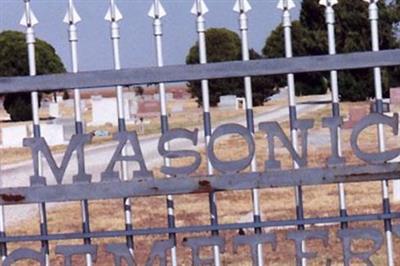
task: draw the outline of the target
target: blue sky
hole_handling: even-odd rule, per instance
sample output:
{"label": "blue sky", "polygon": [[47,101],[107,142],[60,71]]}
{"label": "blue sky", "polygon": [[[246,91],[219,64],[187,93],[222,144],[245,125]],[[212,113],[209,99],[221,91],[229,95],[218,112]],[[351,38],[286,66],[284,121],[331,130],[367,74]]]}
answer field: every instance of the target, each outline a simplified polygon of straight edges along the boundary
{"label": "blue sky", "polygon": [[[112,49],[109,31],[109,24],[104,18],[109,2],[108,0],[75,0],[75,6],[82,19],[78,26],[79,45],[78,49],[80,70],[88,70],[109,69],[113,68]],[[155,65],[155,55],[152,31],[152,20],[147,15],[152,1],[115,0],[124,17],[120,22],[121,34],[121,62],[123,68]],[[195,27],[195,17],[189,12],[194,1],[172,0],[167,0],[162,3],[167,12],[167,16],[163,18],[164,41],[164,60],[166,65],[177,64],[183,64],[188,51],[197,39]],[[67,8],[67,0],[31,0],[31,6],[40,23],[35,26],[36,36],[52,44],[69,70],[70,66],[70,60],[67,25],[62,22]],[[268,35],[281,21],[281,12],[276,7],[277,1],[265,0],[250,1],[253,8],[248,14],[249,20],[249,45],[260,52]],[[232,11],[234,0],[205,0],[210,10],[206,17],[206,27],[225,27],[238,32],[238,15]],[[22,0],[0,0],[0,31],[10,29],[24,31],[23,27],[18,24],[23,13],[24,4]],[[297,6],[292,13],[295,19],[298,15],[300,2],[296,1]]]}

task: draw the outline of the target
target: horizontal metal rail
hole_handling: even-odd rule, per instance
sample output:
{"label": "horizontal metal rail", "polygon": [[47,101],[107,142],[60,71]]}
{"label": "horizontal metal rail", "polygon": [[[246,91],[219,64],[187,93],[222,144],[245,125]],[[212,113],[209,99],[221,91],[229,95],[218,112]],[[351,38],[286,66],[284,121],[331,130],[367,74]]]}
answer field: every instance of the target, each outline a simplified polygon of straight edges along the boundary
{"label": "horizontal metal rail", "polygon": [[359,69],[377,67],[384,67],[400,65],[400,49],[395,49],[376,52],[362,52],[334,55],[309,56],[303,57],[266,59],[246,61],[236,61],[198,65],[177,65],[160,67],[147,67],[117,70],[90,71],[86,72],[73,73],[53,74],[30,77],[26,76],[22,77],[6,77],[0,78],[0,94],[7,93],[33,91],[53,91],[63,89],[111,87],[117,85],[123,86],[149,84],[178,82],[207,79],[283,74],[292,73],[299,73],[338,70]]}
{"label": "horizontal metal rail", "polygon": [[275,227],[276,228],[297,226],[298,224],[311,225],[320,224],[328,226],[335,223],[348,222],[360,222],[381,221],[385,219],[400,219],[400,212],[393,212],[389,214],[383,214],[379,213],[362,215],[352,215],[344,217],[337,216],[331,217],[320,217],[306,218],[302,220],[293,219],[283,220],[274,220],[259,222],[235,223],[231,223],[215,225],[203,225],[185,226],[172,228],[162,227],[127,230],[94,231],[89,233],[74,232],[70,233],[56,233],[45,235],[32,235],[8,236],[0,237],[0,243],[9,242],[18,242],[45,241],[67,240],[89,238],[110,238],[132,236],[139,236],[174,233],[201,233],[216,230],[232,230]]}
{"label": "horizontal metal rail", "polygon": [[130,181],[93,183],[87,184],[82,183],[61,185],[6,188],[0,188],[0,205],[10,205],[47,202],[56,202],[121,198],[184,194],[189,193],[206,193],[230,190],[243,190],[257,188],[267,188],[320,185],[343,183],[364,182],[397,179],[400,177],[400,163],[392,163],[388,164],[355,166],[343,166],[332,168],[316,168],[281,170],[275,170],[264,172],[260,172],[229,174],[224,174],[217,176],[187,177],[166,178],[160,179],[150,178],[144,179],[136,178]]}

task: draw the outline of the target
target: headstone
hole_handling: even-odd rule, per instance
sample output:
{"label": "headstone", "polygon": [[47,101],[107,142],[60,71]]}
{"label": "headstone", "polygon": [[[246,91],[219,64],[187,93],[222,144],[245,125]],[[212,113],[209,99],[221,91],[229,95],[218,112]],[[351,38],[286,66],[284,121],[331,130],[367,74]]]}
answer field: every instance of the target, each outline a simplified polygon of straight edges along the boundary
{"label": "headstone", "polygon": [[63,125],[53,124],[41,124],[40,128],[41,130],[41,136],[44,137],[49,146],[55,145],[59,145],[67,143],[66,142],[64,138],[64,130]]}
{"label": "headstone", "polygon": [[183,104],[177,103],[173,105],[172,108],[172,113],[176,113],[183,112]]}
{"label": "headstone", "polygon": [[85,100],[81,100],[80,102],[81,106],[81,110],[84,111],[87,109],[86,102]]}
{"label": "headstone", "polygon": [[117,105],[116,98],[98,98],[92,97],[92,125],[103,125],[107,123],[112,123],[110,124],[116,125],[118,124]]}
{"label": "headstone", "polygon": [[63,96],[61,95],[57,95],[56,98],[56,102],[58,102],[59,103],[64,101]]}
{"label": "headstone", "polygon": [[390,88],[390,104],[400,104],[400,87],[396,88]]}
{"label": "headstone", "polygon": [[124,104],[125,110],[125,115],[126,119],[131,119],[137,114],[138,110],[138,102],[136,98],[134,99],[125,99],[125,106]]}
{"label": "headstone", "polygon": [[236,98],[236,102],[235,107],[236,110],[239,110],[241,106],[241,109],[246,110],[246,99],[242,97],[238,97],[240,98]]}
{"label": "headstone", "polygon": [[94,100],[101,100],[103,97],[100,95],[92,95],[91,98],[92,102]]}
{"label": "headstone", "polygon": [[236,95],[226,95],[224,96],[220,96],[219,99],[218,107],[223,108],[230,108],[234,109],[236,106],[236,99],[237,99]]}
{"label": "headstone", "polygon": [[[75,120],[72,118],[59,118],[51,121],[52,124],[58,125],[62,125],[63,128],[64,140],[67,140],[71,138],[76,132],[75,124]],[[83,128],[85,132],[85,122],[83,122]]]}
{"label": "headstone", "polygon": [[6,127],[2,128],[1,131],[2,141],[2,145],[3,147],[12,148],[23,147],[23,139],[27,137],[28,135],[27,129],[26,125],[15,125],[17,126]]}
{"label": "headstone", "polygon": [[150,100],[152,101],[139,101],[138,108],[137,118],[151,117],[155,117],[159,115],[160,109],[160,102],[155,100]]}
{"label": "headstone", "polygon": [[167,101],[173,100],[174,96],[173,98],[173,93],[168,93],[170,92],[166,93],[166,97]]}
{"label": "headstone", "polygon": [[[118,125],[118,119],[117,100],[116,98],[112,98],[92,97],[92,121],[91,125],[103,125],[107,123],[110,123],[115,126]],[[133,114],[137,113],[137,107],[136,99],[126,98],[124,94],[124,113],[126,121],[133,118]]]}
{"label": "headstone", "polygon": [[354,125],[367,115],[367,110],[365,107],[361,107],[353,106],[354,107],[350,107],[349,114],[349,118],[348,120],[344,122],[343,127],[344,129],[348,129],[353,128]]}
{"label": "headstone", "polygon": [[50,117],[59,118],[60,116],[60,112],[59,103],[49,103],[49,115]]}
{"label": "headstone", "polygon": [[65,107],[73,108],[74,106],[74,100],[72,99],[68,99],[64,101],[63,102]]}

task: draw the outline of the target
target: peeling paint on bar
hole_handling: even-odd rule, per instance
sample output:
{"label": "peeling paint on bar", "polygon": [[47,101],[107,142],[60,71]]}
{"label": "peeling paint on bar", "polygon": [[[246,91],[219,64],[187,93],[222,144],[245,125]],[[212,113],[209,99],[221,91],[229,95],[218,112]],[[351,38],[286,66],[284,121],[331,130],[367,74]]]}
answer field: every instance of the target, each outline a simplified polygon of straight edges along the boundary
{"label": "peeling paint on bar", "polygon": [[0,204],[4,205],[25,204],[29,203],[74,201],[86,199],[91,200],[130,197],[141,197],[165,195],[170,194],[174,195],[178,194],[215,192],[231,190],[242,190],[256,188],[269,188],[288,187],[302,185],[302,186],[336,184],[340,182],[346,183],[367,182],[381,180],[400,179],[400,163],[392,163],[388,164],[383,164],[356,166],[349,166],[314,168],[283,170],[272,170],[265,172],[226,174],[210,176],[202,176],[194,177],[190,176],[158,179],[154,178],[138,178],[128,181],[101,182],[86,184],[73,184],[8,188],[0,188]]}

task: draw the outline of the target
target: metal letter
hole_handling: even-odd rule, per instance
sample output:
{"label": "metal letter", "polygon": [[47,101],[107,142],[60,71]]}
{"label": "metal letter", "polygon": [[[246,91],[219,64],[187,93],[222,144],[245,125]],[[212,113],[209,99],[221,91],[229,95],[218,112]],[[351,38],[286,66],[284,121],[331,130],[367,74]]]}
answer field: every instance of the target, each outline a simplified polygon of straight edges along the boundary
{"label": "metal letter", "polygon": [[[128,132],[124,131],[117,133],[113,135],[114,140],[118,140],[118,145],[105,171],[101,174],[102,182],[115,181],[120,181],[119,177],[119,173],[113,170],[115,165],[117,161],[135,161],[139,164],[140,170],[138,171],[134,171],[133,174],[134,177],[145,178],[149,178],[153,177],[152,172],[148,171],[143,157],[138,138],[136,132]],[[122,155],[122,151],[128,141],[131,143],[133,151],[135,155],[127,156],[129,155]]]}
{"label": "metal letter", "polygon": [[41,266],[45,266],[46,264],[46,254],[44,249],[43,249],[39,252],[36,251],[31,249],[24,248],[20,248],[20,249],[15,250],[7,256],[3,262],[2,266],[10,266],[14,263],[18,261],[26,259],[33,260],[39,262]]}
{"label": "metal letter", "polygon": [[351,145],[355,155],[362,160],[368,163],[375,164],[383,163],[392,159],[396,158],[400,153],[400,148],[394,149],[387,151],[373,152],[371,153],[363,152],[360,148],[357,141],[360,134],[363,130],[372,125],[386,125],[392,128],[394,135],[398,135],[398,116],[397,112],[393,117],[386,116],[382,114],[376,113],[371,113],[359,121],[355,126],[352,132],[351,137]]}
{"label": "metal letter", "polygon": [[136,265],[136,263],[129,250],[127,245],[123,243],[120,243],[116,244],[107,244],[106,247],[107,252],[112,253],[114,256],[114,260],[115,266],[120,266],[122,265],[122,261],[125,260],[125,261],[128,266],[132,266]]}
{"label": "metal letter", "polygon": [[45,185],[46,183],[45,177],[39,176],[39,153],[43,155],[46,159],[51,170],[56,180],[58,185],[62,184],[63,178],[67,167],[74,151],[76,151],[78,155],[78,174],[74,176],[74,182],[91,182],[91,175],[86,174],[84,167],[84,150],[83,148],[86,143],[90,143],[92,136],[91,134],[76,134],[78,135],[73,135],[69,143],[66,151],[62,160],[60,168],[56,163],[49,147],[46,141],[43,137],[25,138],[23,141],[23,145],[30,148],[32,152],[34,170],[34,174],[31,178],[31,185]]}
{"label": "metal letter", "polygon": [[265,243],[269,243],[271,244],[274,251],[276,251],[277,243],[277,239],[276,234],[272,233],[267,234],[245,235],[239,235],[234,237],[233,242],[233,249],[234,253],[237,253],[238,246],[248,245],[250,247],[252,258],[253,266],[255,266],[259,264],[258,253],[258,246],[259,246]]}
{"label": "metal letter", "polygon": [[329,128],[330,132],[331,146],[331,156],[328,158],[327,163],[329,166],[340,165],[345,164],[345,158],[340,155],[339,154],[338,145],[339,147],[339,131],[340,127],[343,123],[343,121],[342,117],[336,116],[332,117],[326,117],[322,119],[322,123],[324,128]]}
{"label": "metal letter", "polygon": [[[215,129],[211,136],[210,142],[207,149],[209,158],[212,165],[218,170],[225,173],[232,173],[239,172],[249,166],[253,158],[255,151],[255,143],[253,138],[249,130],[241,125],[231,123],[222,125]],[[223,161],[218,159],[215,154],[214,149],[215,141],[220,137],[229,134],[238,134],[242,136],[246,141],[248,148],[249,153],[246,158],[241,159],[233,161]]]}
{"label": "metal letter", "polygon": [[[305,241],[312,239],[320,239],[322,240],[325,247],[328,246],[328,231],[320,230],[316,231],[316,230],[312,231],[297,231],[289,232],[287,235],[287,239],[293,240],[295,242],[296,254],[296,265],[298,266],[302,265],[302,263],[303,259],[307,259],[316,258],[317,256],[317,252],[307,252],[303,251],[303,247],[302,246]],[[329,265],[328,263],[327,261],[327,265]]]}
{"label": "metal letter", "polygon": [[72,256],[75,255],[83,255],[90,254],[94,263],[96,261],[97,253],[97,245],[59,245],[61,246],[56,246],[55,253],[58,254],[62,254],[64,257],[64,265],[67,266],[71,266],[72,264]]}
{"label": "metal letter", "polygon": [[196,129],[192,132],[186,129],[172,129],[162,134],[159,140],[158,147],[158,151],[161,156],[171,159],[174,159],[186,157],[192,157],[196,160],[190,165],[179,167],[175,167],[163,165],[161,168],[161,172],[165,174],[173,176],[184,175],[188,175],[192,173],[197,170],[201,163],[201,156],[199,152],[191,150],[184,150],[174,151],[165,149],[165,144],[170,141],[181,138],[190,140],[195,147],[197,144],[198,129]]}
{"label": "metal letter", "polygon": [[213,246],[218,246],[222,254],[225,250],[225,243],[224,238],[217,236],[213,236],[211,237],[203,237],[191,238],[187,238],[183,240],[183,245],[191,248],[192,252],[192,265],[197,266],[208,265],[212,265],[213,261],[214,263],[214,258],[201,259],[200,256],[200,250],[202,247]]}
{"label": "metal letter", "polygon": [[157,258],[159,259],[159,265],[162,266],[166,266],[167,264],[167,257],[166,252],[174,247],[174,240],[172,239],[167,239],[169,240],[165,240],[155,241],[154,243],[150,254],[147,260],[146,265],[146,266],[150,266],[154,263]]}
{"label": "metal letter", "polygon": [[269,158],[265,163],[265,168],[279,169],[281,166],[281,162],[275,159],[275,150],[274,137],[278,137],[281,141],[284,146],[289,152],[293,160],[301,167],[307,166],[307,151],[308,129],[313,128],[314,121],[309,119],[303,120],[295,120],[293,123],[294,129],[301,131],[302,147],[302,152],[301,157],[297,152],[294,146],[290,142],[288,138],[281,127],[278,122],[263,122],[259,124],[259,129],[267,134]]}
{"label": "metal letter", "polygon": [[[343,250],[344,260],[344,266],[350,266],[351,259],[357,258],[361,260],[369,266],[373,266],[373,264],[369,258],[378,250],[379,250],[383,242],[383,237],[379,230],[372,228],[365,228],[361,229],[345,229],[338,231],[337,236],[341,238]],[[353,252],[351,249],[351,241],[357,239],[371,240],[374,241],[372,250],[363,252]]]}

